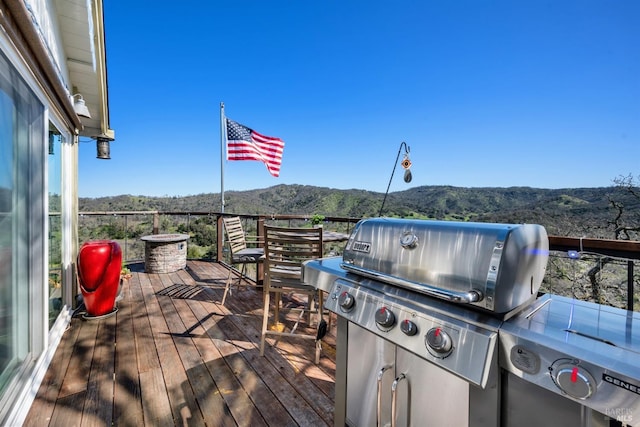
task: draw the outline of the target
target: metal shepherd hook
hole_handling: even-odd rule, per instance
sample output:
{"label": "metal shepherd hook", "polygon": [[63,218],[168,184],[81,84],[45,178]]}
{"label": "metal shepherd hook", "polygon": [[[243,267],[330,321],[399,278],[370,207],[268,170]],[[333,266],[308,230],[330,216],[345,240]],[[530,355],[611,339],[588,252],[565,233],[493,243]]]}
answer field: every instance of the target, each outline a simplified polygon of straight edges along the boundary
{"label": "metal shepherd hook", "polygon": [[382,213],[390,187],[400,155],[403,145],[405,149],[404,156],[401,165],[405,170],[404,177],[404,181],[407,183],[411,182],[412,178],[412,175],[410,170],[411,164],[409,157],[410,147],[403,141],[400,145],[397,156],[395,160],[394,165],[387,188],[379,213],[379,216],[382,216]]}

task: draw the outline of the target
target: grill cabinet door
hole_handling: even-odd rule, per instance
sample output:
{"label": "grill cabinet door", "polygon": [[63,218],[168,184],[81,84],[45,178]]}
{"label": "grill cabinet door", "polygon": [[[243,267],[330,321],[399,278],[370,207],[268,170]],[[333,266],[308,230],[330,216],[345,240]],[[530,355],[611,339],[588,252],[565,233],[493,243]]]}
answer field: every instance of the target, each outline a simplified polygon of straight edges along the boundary
{"label": "grill cabinet door", "polygon": [[413,354],[350,322],[348,326],[347,379],[346,408],[347,426],[376,426],[378,394],[378,377],[381,376],[381,390],[380,394],[381,412],[380,426],[391,426],[392,383],[404,373],[404,378],[398,381],[396,389],[396,426],[403,426],[446,425],[463,427],[468,425],[469,411],[469,383],[451,374],[431,363]]}
{"label": "grill cabinet door", "polygon": [[361,327],[349,321],[348,326],[347,377],[346,410],[347,424],[353,427],[376,426],[377,410],[377,382],[378,372],[385,367],[391,367],[391,371],[386,371],[382,377],[381,394],[382,421],[381,425],[385,425],[390,419],[391,402],[389,397],[392,382],[395,377],[393,369],[396,346]]}

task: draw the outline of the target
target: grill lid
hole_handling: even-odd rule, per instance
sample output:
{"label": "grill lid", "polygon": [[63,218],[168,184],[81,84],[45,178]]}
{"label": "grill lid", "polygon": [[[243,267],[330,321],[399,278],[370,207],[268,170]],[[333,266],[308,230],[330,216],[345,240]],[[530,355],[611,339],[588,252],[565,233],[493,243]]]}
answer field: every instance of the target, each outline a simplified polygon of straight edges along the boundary
{"label": "grill lid", "polygon": [[364,219],[357,224],[346,245],[341,266],[347,271],[435,297],[459,303],[464,303],[497,313],[506,313],[526,303],[536,296],[545,273],[548,257],[548,236],[543,226],[531,224],[503,224],[382,218]]}

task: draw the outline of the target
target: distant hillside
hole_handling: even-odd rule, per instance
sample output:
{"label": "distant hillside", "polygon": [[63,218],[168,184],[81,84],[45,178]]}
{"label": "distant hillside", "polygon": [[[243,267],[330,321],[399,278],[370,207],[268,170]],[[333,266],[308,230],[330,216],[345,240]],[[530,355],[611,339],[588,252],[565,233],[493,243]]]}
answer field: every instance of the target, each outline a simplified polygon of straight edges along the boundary
{"label": "distant hillside", "polygon": [[[526,187],[492,188],[468,188],[445,186],[423,186],[388,194],[382,215],[414,218],[511,223],[537,223],[546,227],[549,234],[579,237],[614,238],[613,231],[608,225],[616,213],[610,208],[609,197],[625,203],[625,209],[638,211],[640,207],[637,199],[631,198],[618,187],[562,189],[538,189]],[[241,214],[321,214],[327,216],[369,217],[378,216],[384,196],[382,193],[359,190],[340,190],[322,187],[295,185],[279,185],[263,189],[225,192],[225,212]],[[125,195],[101,198],[80,198],[80,211],[141,210],[220,212],[220,193],[179,197],[152,197]]]}

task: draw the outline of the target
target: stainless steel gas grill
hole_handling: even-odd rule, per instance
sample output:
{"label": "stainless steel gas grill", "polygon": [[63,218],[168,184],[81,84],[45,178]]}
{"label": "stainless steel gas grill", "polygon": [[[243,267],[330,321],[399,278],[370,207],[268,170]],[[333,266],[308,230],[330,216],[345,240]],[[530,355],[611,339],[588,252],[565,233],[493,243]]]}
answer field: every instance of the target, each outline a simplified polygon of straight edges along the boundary
{"label": "stainless steel gas grill", "polygon": [[410,221],[398,219],[378,218],[360,221],[345,247],[343,268],[354,273],[431,296],[459,303],[466,303],[492,312],[507,313],[535,297],[544,276],[548,255],[548,239],[545,229],[538,225],[516,225],[448,222],[444,221]]}
{"label": "stainless steel gas grill", "polygon": [[[304,267],[304,281],[328,293],[325,307],[338,315],[335,424],[354,426],[470,426],[573,425],[577,410],[583,425],[596,425],[606,418],[606,397],[593,398],[602,381],[636,387],[640,376],[628,365],[618,371],[606,367],[596,371],[597,361],[583,357],[593,345],[562,347],[560,340],[542,340],[541,319],[556,319],[555,309],[567,310],[558,301],[533,316],[531,310],[544,302],[544,298],[538,299],[538,291],[545,273],[548,256],[548,240],[545,229],[538,225],[493,224],[374,218],[359,222],[347,242],[343,256],[310,261]],[[632,417],[640,417],[630,395],[617,392],[619,406]],[[570,334],[577,342],[596,335],[598,345],[605,345],[608,339],[580,327]],[[632,336],[625,347],[618,345],[615,349],[628,357],[637,356],[637,337]],[[550,395],[560,402],[551,420],[540,405],[546,405]],[[639,327],[637,317],[631,316],[636,333]],[[547,328],[558,329],[556,322],[549,321]],[[598,379],[601,373],[610,377],[610,381]],[[598,403],[591,406],[583,402],[587,399]]]}

